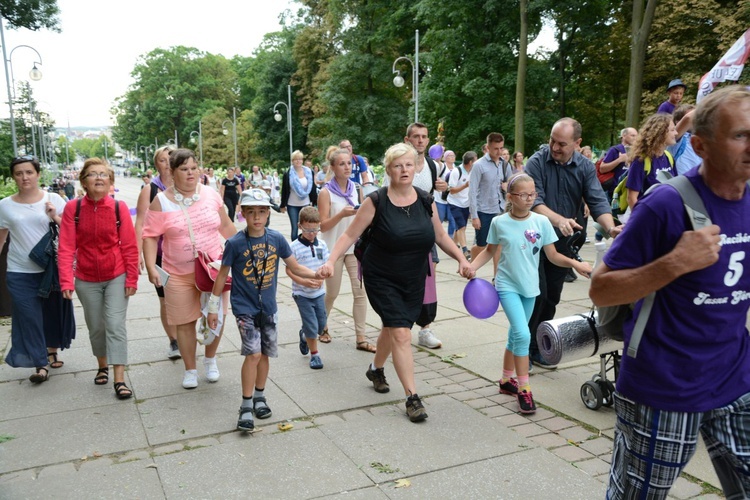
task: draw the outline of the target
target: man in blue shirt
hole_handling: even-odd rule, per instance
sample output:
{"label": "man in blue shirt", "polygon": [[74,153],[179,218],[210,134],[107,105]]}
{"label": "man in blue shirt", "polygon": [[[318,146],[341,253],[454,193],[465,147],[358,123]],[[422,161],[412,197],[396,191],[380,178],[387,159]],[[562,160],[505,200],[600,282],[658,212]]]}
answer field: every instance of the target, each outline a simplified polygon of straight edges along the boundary
{"label": "man in blue shirt", "polygon": [[351,156],[352,162],[352,171],[350,178],[354,183],[362,185],[371,182],[367,166],[367,164],[362,156],[357,155],[353,153],[353,148],[351,143],[348,139],[344,139],[339,144],[339,148],[348,150]]}
{"label": "man in blue shirt", "polygon": [[[582,212],[583,202],[588,206],[592,217],[612,236],[619,233],[612,218],[610,206],[598,180],[593,163],[576,151],[581,141],[582,132],[580,123],[571,118],[562,118],[553,125],[548,146],[544,146],[528,160],[525,171],[534,181],[537,194],[532,210],[548,217],[554,227],[559,239],[555,245],[558,252],[569,257],[573,257],[568,247],[568,238],[583,228],[576,219]],[[542,254],[540,261],[540,294],[537,298],[529,324],[531,333],[530,358],[535,364],[547,368],[555,368],[541,358],[536,341],[536,331],[540,323],[554,318],[568,269],[554,265]]]}

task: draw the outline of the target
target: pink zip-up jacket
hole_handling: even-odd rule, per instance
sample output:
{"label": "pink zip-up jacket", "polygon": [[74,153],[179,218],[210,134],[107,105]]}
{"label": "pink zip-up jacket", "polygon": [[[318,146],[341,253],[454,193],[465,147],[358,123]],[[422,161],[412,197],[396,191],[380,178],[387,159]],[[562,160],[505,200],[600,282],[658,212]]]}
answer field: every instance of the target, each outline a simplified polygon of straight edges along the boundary
{"label": "pink zip-up jacket", "polygon": [[74,290],[74,278],[89,282],[98,282],[109,281],[126,272],[126,288],[137,288],[139,272],[138,267],[138,252],[133,224],[128,207],[123,201],[119,201],[120,222],[119,235],[116,223],[115,200],[108,195],[95,202],[87,194],[81,201],[81,206],[78,225],[76,227],[75,218],[77,200],[71,200],[66,205],[61,221],[58,255],[58,261],[61,290]]}

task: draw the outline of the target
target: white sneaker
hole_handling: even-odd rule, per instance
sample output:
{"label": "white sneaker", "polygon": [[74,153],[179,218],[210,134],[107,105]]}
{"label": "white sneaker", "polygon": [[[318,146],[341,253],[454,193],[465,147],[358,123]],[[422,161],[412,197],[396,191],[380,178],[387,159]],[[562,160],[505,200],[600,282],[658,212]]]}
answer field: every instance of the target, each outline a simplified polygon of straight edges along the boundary
{"label": "white sneaker", "polygon": [[175,340],[171,340],[170,343],[170,347],[167,354],[168,359],[173,360],[182,358],[179,350],[177,341]]}
{"label": "white sneaker", "polygon": [[220,373],[218,369],[216,358],[204,358],[204,365],[206,373],[206,378],[208,382],[213,383],[218,381],[220,377]]}
{"label": "white sneaker", "polygon": [[434,336],[433,332],[429,329],[423,329],[419,332],[418,339],[418,345],[432,349],[436,349],[442,347],[442,342]]}
{"label": "white sneaker", "polygon": [[184,389],[195,389],[198,385],[198,381],[197,370],[186,370],[184,374],[182,385]]}

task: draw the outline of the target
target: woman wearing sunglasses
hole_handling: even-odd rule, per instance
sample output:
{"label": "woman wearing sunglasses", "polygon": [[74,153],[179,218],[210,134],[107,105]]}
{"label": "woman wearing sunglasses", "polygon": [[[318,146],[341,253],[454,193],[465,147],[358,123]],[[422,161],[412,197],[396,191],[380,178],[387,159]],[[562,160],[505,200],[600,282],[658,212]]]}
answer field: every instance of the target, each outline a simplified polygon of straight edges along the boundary
{"label": "woman wearing sunglasses", "polygon": [[[48,379],[49,368],[61,368],[64,363],[58,359],[57,350],[69,347],[75,335],[75,325],[72,302],[63,298],[59,291],[57,276],[50,276],[45,268],[32,261],[30,254],[40,241],[52,231],[50,221],[59,224],[66,202],[57,194],[47,192],[39,188],[40,162],[32,156],[23,156],[14,159],[10,164],[11,175],[18,188],[17,193],[0,201],[0,250],[4,245],[9,234],[10,236],[6,280],[9,291],[12,296],[12,346],[5,359],[6,363],[13,367],[36,368],[36,372],[29,377],[32,383],[42,383]],[[47,298],[40,297],[42,287],[48,292]]]}

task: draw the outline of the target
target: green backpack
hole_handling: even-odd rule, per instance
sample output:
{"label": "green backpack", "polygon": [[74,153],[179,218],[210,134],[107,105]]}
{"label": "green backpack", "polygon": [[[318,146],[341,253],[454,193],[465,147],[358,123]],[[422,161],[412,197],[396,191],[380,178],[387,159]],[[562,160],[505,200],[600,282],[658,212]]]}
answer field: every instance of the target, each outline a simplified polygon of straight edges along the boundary
{"label": "green backpack", "polygon": [[[612,203],[612,213],[616,216],[622,214],[627,210],[628,206],[627,200],[628,192],[626,185],[627,177],[627,170],[618,183],[613,192]],[[651,158],[646,158],[644,162],[644,168],[645,176],[649,176],[651,169]],[[665,151],[665,153],[671,166],[674,167],[674,159],[669,151]]]}

